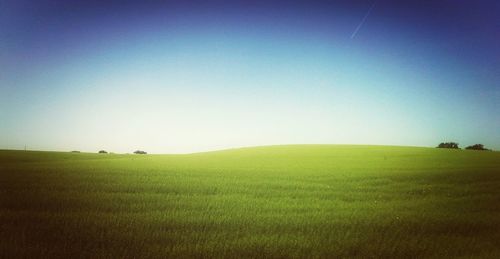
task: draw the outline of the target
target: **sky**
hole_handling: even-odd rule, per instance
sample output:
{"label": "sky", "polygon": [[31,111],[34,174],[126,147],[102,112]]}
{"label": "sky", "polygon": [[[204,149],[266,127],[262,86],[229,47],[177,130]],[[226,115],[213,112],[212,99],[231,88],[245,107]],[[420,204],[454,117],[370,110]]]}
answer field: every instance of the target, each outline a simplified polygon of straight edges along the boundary
{"label": "sky", "polygon": [[477,143],[500,150],[500,5],[500,1],[436,0],[275,1],[51,1],[0,0],[0,149],[21,149],[95,152],[102,149],[123,154],[139,149],[152,153],[185,153],[248,146],[287,144],[355,144],[431,146],[448,141],[458,142],[461,147]]}

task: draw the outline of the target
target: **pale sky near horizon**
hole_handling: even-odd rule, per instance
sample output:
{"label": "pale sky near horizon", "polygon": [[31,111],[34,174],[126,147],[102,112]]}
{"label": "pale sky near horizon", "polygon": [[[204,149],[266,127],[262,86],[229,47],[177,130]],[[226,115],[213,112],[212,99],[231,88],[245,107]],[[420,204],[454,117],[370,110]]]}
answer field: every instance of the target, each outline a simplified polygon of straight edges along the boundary
{"label": "pale sky near horizon", "polygon": [[174,1],[3,1],[0,10],[0,149],[27,149],[95,152],[102,149],[121,154],[139,149],[152,153],[184,153],[247,146],[286,144],[359,144],[433,146],[446,141],[456,141],[463,147],[477,143],[499,150],[500,143],[500,4],[495,1],[378,1],[370,11],[373,1],[335,1],[239,2],[235,3]]}

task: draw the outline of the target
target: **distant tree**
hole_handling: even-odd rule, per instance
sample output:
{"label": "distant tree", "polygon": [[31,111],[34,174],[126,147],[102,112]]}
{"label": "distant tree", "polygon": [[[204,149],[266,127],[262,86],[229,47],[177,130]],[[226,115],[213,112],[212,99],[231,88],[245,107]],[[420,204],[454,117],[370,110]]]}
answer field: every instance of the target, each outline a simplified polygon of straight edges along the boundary
{"label": "distant tree", "polygon": [[475,145],[468,146],[464,149],[471,150],[482,150],[487,151],[490,149],[484,148],[484,145],[482,144],[473,144]]}
{"label": "distant tree", "polygon": [[77,150],[73,151],[70,152],[74,153],[80,153],[80,151],[75,151]]}
{"label": "distant tree", "polygon": [[459,149],[458,144],[459,143],[451,142],[445,142],[440,143],[437,147],[438,148],[446,148],[455,149]]}
{"label": "distant tree", "polygon": [[147,154],[147,152],[139,150],[137,150],[133,152],[135,153],[133,154]]}
{"label": "distant tree", "polygon": [[104,150],[101,150],[97,153],[103,154],[107,154],[108,152]]}

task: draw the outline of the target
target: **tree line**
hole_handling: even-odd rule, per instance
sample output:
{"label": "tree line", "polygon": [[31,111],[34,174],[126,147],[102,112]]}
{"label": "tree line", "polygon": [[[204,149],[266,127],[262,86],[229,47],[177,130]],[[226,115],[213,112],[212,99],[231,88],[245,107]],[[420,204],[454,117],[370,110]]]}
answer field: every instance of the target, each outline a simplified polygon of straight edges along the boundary
{"label": "tree line", "polygon": [[[460,149],[459,146],[459,144],[455,142],[442,142],[436,147],[439,148],[445,148],[456,149]],[[471,145],[464,148],[467,150],[475,150],[492,151],[489,149],[485,148],[483,144],[473,144],[475,145]]]}
{"label": "tree line", "polygon": [[[147,154],[147,152],[145,151],[139,150],[137,150],[132,153],[137,154]],[[100,154],[105,154],[109,153],[105,150],[101,150],[97,152]],[[71,151],[74,152],[76,151]]]}

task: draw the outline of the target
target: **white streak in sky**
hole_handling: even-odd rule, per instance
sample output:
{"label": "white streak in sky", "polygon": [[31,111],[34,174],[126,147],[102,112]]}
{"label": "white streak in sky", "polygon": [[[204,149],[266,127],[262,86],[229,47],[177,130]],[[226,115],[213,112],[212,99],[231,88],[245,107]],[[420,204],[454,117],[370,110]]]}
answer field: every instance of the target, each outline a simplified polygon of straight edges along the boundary
{"label": "white streak in sky", "polygon": [[375,5],[375,0],[361,21],[352,34],[350,38],[353,39],[356,35],[357,33],[365,22],[367,18],[371,12]]}

